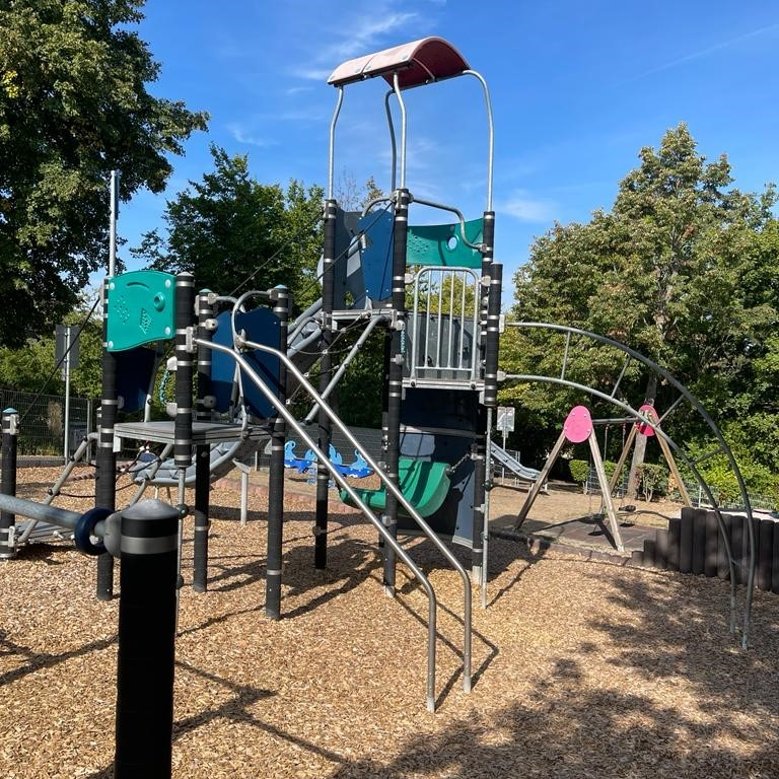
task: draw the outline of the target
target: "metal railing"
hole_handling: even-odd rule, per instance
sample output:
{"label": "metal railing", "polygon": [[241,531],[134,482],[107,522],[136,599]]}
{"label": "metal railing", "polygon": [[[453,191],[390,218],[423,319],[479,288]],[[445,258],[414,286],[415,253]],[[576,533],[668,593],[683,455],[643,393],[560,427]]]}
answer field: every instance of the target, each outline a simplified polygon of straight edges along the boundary
{"label": "metal railing", "polygon": [[408,370],[409,379],[476,381],[478,373],[479,347],[478,304],[480,297],[480,277],[473,269],[458,267],[447,268],[435,267],[424,267],[414,277],[412,314],[409,323],[409,338],[411,342],[411,354]]}

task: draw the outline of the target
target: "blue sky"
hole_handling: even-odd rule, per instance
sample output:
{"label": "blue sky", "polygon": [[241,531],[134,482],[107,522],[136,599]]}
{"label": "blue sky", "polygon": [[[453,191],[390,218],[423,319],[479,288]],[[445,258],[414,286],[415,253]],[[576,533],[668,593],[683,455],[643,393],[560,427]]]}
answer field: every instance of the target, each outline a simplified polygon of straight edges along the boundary
{"label": "blue sky", "polygon": [[[444,36],[487,80],[492,96],[496,137],[495,164],[496,256],[505,266],[504,307],[514,302],[510,278],[527,259],[532,241],[557,222],[586,221],[595,208],[610,208],[620,179],[635,166],[641,146],[657,146],[665,130],[684,120],[708,159],[727,152],[738,188],[755,192],[779,178],[779,114],[777,62],[779,47],[779,4],[773,0],[661,0],[642,2],[599,0],[538,3],[521,0],[409,0],[264,2],[253,0],[149,0],[139,31],[162,68],[151,92],[211,113],[209,133],[196,133],[186,145],[186,157],[173,158],[174,172],[164,196],[141,192],[122,207],[118,233],[135,247],[142,233],[161,226],[165,201],[211,168],[210,142],[249,157],[252,174],[264,183],[287,183],[292,177],[309,184],[326,183],[328,131],[337,91],[326,84],[327,75],[343,60],[428,35]],[[484,206],[486,131],[482,98],[476,80],[463,78],[407,92],[410,123],[408,185],[412,193],[458,206],[469,219],[479,216]],[[384,81],[374,80],[347,88],[336,148],[336,174],[363,182],[372,174],[380,186],[389,189],[389,149],[383,109]],[[429,221],[429,215],[412,213],[412,222]],[[130,260],[126,246],[119,255]]]}

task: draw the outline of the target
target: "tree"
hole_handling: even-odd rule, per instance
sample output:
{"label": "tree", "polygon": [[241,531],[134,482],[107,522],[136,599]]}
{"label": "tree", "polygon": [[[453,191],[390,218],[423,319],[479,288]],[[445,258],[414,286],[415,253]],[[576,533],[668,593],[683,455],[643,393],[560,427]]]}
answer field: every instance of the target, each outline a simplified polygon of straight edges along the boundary
{"label": "tree", "polygon": [[[588,224],[556,225],[532,246],[530,263],[517,273],[515,316],[524,320],[549,321],[589,329],[625,343],[660,363],[724,419],[737,420],[745,412],[755,414],[766,401],[758,397],[755,370],[770,369],[775,352],[770,339],[779,316],[779,248],[777,223],[771,212],[777,198],[771,185],[759,196],[728,188],[732,181],[726,156],[707,164],[684,123],[666,133],[658,150],[647,147],[640,151],[641,165],[624,177],[611,212],[597,211]],[[569,352],[569,377],[602,389],[610,389],[623,363],[615,349],[573,349]],[[542,342],[526,337],[513,357],[515,373],[531,364],[551,375],[559,374],[563,339]],[[640,400],[647,388],[635,367],[629,369],[623,381],[624,393],[633,404]],[[538,411],[550,406],[538,390],[523,390],[523,399]],[[660,408],[669,391],[660,386],[658,401]],[[677,420],[682,430],[691,419]],[[770,408],[779,400],[772,392]]]}
{"label": "tree", "polygon": [[207,115],[189,111],[183,104],[149,95],[146,85],[158,78],[159,66],[132,27],[141,19],[144,0],[0,0],[0,260],[4,271],[0,280],[0,344],[20,345],[30,336],[46,332],[73,307],[90,274],[106,262],[108,198],[107,179],[111,168],[122,171],[121,198],[126,200],[141,187],[160,192],[173,169],[166,155],[182,153],[182,143],[195,129],[205,129]]}
{"label": "tree", "polygon": [[298,181],[292,180],[285,190],[279,184],[263,185],[250,176],[247,156],[230,156],[223,148],[211,146],[214,170],[204,175],[201,182],[189,181],[189,187],[168,203],[164,218],[167,228],[167,238],[163,238],[156,230],[144,235],[141,246],[132,250],[133,254],[149,263],[153,268],[170,272],[189,271],[195,276],[197,286],[228,294],[236,289],[267,288],[282,283],[290,287],[297,302],[303,306],[316,296],[315,270],[322,246],[320,229],[322,190],[315,186],[307,190]]}

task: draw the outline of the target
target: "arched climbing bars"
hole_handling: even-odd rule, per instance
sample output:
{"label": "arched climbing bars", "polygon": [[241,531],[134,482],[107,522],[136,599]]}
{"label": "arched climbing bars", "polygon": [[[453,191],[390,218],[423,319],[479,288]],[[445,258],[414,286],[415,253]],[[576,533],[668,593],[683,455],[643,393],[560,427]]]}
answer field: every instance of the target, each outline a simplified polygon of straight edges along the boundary
{"label": "arched climbing bars", "polygon": [[[730,596],[731,630],[736,631],[736,583],[734,573],[734,560],[725,524],[717,502],[710,488],[696,466],[696,461],[688,457],[684,449],[675,443],[661,427],[661,423],[684,401],[702,418],[712,432],[721,453],[725,456],[737,482],[747,519],[749,555],[741,641],[743,649],[748,646],[756,562],[752,508],[743,478],[732,452],[717,425],[696,398],[666,370],[635,350],[617,341],[593,332],[569,326],[538,322],[508,322],[507,326],[522,329],[546,330],[565,334],[566,340],[560,374],[556,377],[527,374],[506,374],[504,378],[513,381],[545,383],[568,387],[584,392],[614,405],[626,412],[630,418],[654,430],[657,436],[663,439],[691,471],[713,508],[729,562],[731,592]],[[568,364],[571,336],[586,338],[625,353],[626,360],[610,394],[571,380],[565,377]],[[661,418],[652,418],[619,399],[616,395],[630,361],[635,361],[646,367],[678,392],[678,396]]]}

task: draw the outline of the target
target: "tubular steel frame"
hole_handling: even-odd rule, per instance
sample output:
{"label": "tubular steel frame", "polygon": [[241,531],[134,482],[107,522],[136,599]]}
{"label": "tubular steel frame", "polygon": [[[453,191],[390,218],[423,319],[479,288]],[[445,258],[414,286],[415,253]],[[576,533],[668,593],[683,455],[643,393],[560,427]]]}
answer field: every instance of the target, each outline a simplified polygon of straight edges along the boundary
{"label": "tubular steel frame", "polygon": [[[677,453],[690,470],[712,506],[728,559],[730,586],[730,631],[736,633],[736,595],[735,564],[725,524],[718,505],[707,483],[683,449],[674,442],[659,425],[667,417],[668,411],[656,422],[615,397],[616,390],[626,370],[624,366],[611,395],[564,378],[571,335],[582,336],[623,352],[629,359],[637,361],[651,370],[676,389],[679,393],[701,417],[712,431],[719,447],[736,477],[747,518],[749,555],[741,641],[742,648],[748,648],[756,561],[752,508],[743,478],[731,450],[725,441],[717,425],[695,397],[665,369],[635,350],[617,341],[593,332],[569,326],[538,322],[509,322],[507,326],[523,329],[540,329],[566,333],[566,349],[560,377],[556,377],[522,374],[507,374],[504,378],[516,381],[546,383],[564,386],[582,391],[617,406],[628,414],[630,418],[647,425]],[[679,402],[677,398],[669,409],[675,409]]]}

